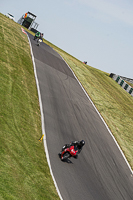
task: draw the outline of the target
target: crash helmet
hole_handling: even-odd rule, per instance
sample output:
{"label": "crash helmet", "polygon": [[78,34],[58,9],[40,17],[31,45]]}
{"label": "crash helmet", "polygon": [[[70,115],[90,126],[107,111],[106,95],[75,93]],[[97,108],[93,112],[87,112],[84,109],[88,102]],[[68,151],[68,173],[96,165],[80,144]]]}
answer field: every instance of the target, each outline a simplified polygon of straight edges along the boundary
{"label": "crash helmet", "polygon": [[80,143],[81,146],[84,146],[85,145],[85,141],[83,140],[81,140]]}

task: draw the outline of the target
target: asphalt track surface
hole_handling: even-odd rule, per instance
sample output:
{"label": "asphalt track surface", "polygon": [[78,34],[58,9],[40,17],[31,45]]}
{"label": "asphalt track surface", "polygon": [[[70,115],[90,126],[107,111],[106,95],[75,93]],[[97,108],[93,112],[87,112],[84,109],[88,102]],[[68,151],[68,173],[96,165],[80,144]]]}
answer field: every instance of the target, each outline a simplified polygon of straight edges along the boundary
{"label": "asphalt track surface", "polygon": [[[104,124],[100,117],[85,94],[69,68],[62,58],[50,47],[44,43],[43,43],[38,47],[33,39],[32,35],[28,34],[30,38],[33,51],[41,95],[44,116],[44,120],[47,142],[48,149],[52,170],[61,195],[64,200],[133,200],[133,179],[132,174],[116,144]],[[63,145],[72,141],[80,140],[84,139],[86,143],[83,149],[79,155],[78,159],[71,158],[69,163],[60,161],[58,155]]]}

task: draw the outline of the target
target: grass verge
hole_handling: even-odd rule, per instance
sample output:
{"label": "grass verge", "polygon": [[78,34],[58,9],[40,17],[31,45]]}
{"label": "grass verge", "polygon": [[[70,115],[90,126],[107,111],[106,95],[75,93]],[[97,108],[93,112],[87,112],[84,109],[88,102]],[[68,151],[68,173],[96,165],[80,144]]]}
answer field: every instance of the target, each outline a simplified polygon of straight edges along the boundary
{"label": "grass verge", "polygon": [[0,199],[7,200],[13,199],[28,200],[35,199],[39,200],[43,199],[59,199],[50,174],[44,150],[43,144],[37,140],[41,137],[41,124],[40,111],[37,92],[29,46],[28,40],[26,35],[22,33],[19,25],[11,20],[0,14],[0,77],[0,95],[1,93],[0,104],[1,108],[0,115],[0,122],[1,126],[0,131],[0,142],[1,140],[0,149]]}
{"label": "grass verge", "polygon": [[[1,106],[0,121],[1,126],[0,133],[1,144],[0,149],[0,157],[1,161],[0,168],[0,199],[8,200],[13,199],[40,199],[59,199],[57,194],[51,177],[49,171],[43,146],[43,144],[38,142],[38,140],[41,136],[41,125],[39,104],[30,52],[27,36],[22,33],[19,25],[0,14],[0,48],[1,52],[0,59],[0,65],[1,85],[0,89],[1,95],[0,104]],[[83,63],[57,47],[45,40],[43,41],[53,48],[62,56],[72,69],[94,103],[108,125],[122,149],[133,170],[133,137],[132,133],[133,127],[132,120],[133,122],[133,98],[114,81],[113,79],[109,78],[109,74],[96,69]]]}

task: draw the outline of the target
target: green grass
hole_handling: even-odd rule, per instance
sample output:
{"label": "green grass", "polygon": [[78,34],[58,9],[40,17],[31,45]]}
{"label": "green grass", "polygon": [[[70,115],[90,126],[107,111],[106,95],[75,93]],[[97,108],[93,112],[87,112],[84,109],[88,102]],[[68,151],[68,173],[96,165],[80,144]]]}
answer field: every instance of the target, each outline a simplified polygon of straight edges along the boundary
{"label": "green grass", "polygon": [[7,200],[13,199],[22,200],[30,200],[35,199],[39,200],[43,199],[59,199],[50,174],[44,150],[43,144],[37,140],[42,136],[41,127],[41,122],[40,111],[37,92],[29,46],[28,40],[26,35],[22,33],[19,25],[11,20],[0,14],[0,83],[0,123],[1,127],[0,132],[0,199]]}
{"label": "green grass", "polygon": [[[0,120],[1,127],[0,132],[1,147],[0,145],[0,199],[8,200],[13,199],[21,199],[25,200],[36,199],[59,199],[54,186],[49,170],[44,150],[43,144],[38,141],[41,136],[41,122],[39,105],[37,92],[33,69],[27,36],[22,33],[19,25],[0,14],[0,65],[1,85],[0,90],[1,94],[0,103],[1,107]],[[45,40],[43,41],[52,47],[62,56],[72,69],[80,81],[94,103],[106,122],[122,149],[133,170],[133,168],[133,117],[133,98],[112,79],[109,76],[109,74],[84,64],[80,61],[49,42]]]}

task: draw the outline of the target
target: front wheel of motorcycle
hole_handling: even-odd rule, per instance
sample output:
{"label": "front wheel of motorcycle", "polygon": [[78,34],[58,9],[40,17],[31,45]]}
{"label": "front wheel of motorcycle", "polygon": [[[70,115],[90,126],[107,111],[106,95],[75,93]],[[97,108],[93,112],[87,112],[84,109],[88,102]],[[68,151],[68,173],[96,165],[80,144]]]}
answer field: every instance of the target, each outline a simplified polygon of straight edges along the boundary
{"label": "front wheel of motorcycle", "polygon": [[64,152],[63,158],[60,160],[64,161],[67,160],[70,156],[70,155],[67,151],[65,154]]}

